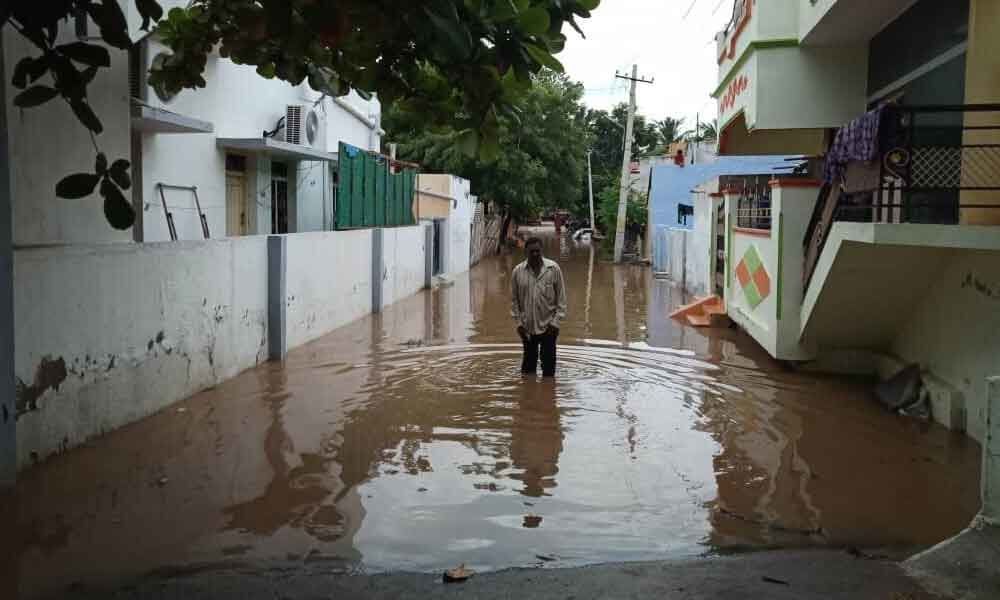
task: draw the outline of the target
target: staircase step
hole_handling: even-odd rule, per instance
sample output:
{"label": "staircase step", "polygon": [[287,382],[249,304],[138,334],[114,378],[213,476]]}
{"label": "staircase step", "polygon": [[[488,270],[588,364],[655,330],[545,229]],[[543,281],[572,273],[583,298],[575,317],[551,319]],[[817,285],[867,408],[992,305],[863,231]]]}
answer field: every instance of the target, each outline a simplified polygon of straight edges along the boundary
{"label": "staircase step", "polygon": [[694,326],[699,327],[709,327],[712,325],[710,316],[703,314],[688,314],[686,318],[689,323]]}
{"label": "staircase step", "polygon": [[702,311],[707,314],[712,315],[725,315],[726,311],[725,307],[721,303],[717,303],[707,304],[702,306]]}
{"label": "staircase step", "polygon": [[720,301],[717,296],[707,296],[709,297],[702,298],[681,307],[673,311],[670,315],[671,318],[681,318],[691,314],[698,314],[703,312],[702,307],[707,304],[718,303]]}
{"label": "staircase step", "polygon": [[713,313],[708,315],[711,327],[716,328],[728,328],[732,322],[728,315],[724,313]]}

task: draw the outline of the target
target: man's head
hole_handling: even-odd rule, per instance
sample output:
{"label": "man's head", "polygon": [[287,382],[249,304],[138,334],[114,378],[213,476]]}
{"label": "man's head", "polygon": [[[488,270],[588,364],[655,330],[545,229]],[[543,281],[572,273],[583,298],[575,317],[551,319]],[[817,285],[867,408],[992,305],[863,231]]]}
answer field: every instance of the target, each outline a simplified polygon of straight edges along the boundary
{"label": "man's head", "polygon": [[542,242],[540,238],[536,237],[530,237],[525,243],[525,249],[527,256],[528,263],[535,267],[541,265],[543,256],[542,251]]}

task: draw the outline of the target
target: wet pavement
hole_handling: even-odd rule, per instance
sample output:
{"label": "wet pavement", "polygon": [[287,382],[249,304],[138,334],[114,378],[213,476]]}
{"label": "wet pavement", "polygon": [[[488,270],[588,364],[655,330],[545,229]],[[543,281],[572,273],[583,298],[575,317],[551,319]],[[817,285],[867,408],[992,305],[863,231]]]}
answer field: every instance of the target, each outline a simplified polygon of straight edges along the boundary
{"label": "wet pavement", "polygon": [[668,319],[669,308],[688,300],[668,282],[653,279],[646,267],[603,264],[587,245],[551,239],[547,254],[563,264],[570,306],[560,339],[558,376],[552,381],[519,375],[520,348],[509,316],[508,273],[519,257],[492,257],[443,288],[421,293],[291,352],[285,365],[268,364],[28,471],[19,480],[20,577],[25,598],[126,583],[154,572],[161,575],[251,565],[322,568],[326,572],[434,571],[463,562],[480,571],[522,566],[575,566],[600,562],[672,559],[761,548],[810,546],[913,549],[939,542],[965,527],[979,507],[979,445],[940,427],[885,413],[872,398],[870,382],[795,373],[770,360],[751,339],[733,330],[697,330]]}

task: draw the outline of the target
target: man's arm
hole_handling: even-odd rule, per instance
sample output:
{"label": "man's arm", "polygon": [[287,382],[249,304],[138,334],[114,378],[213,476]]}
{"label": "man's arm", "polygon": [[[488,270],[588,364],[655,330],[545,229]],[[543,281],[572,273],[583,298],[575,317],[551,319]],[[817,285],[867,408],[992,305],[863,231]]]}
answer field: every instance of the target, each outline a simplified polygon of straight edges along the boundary
{"label": "man's arm", "polygon": [[520,297],[517,273],[517,268],[511,273],[511,315],[514,320],[519,334],[523,339],[525,335],[523,323],[524,323],[523,312],[520,302]]}
{"label": "man's arm", "polygon": [[566,318],[567,310],[567,300],[565,291],[565,287],[563,275],[561,269],[557,267],[557,272],[558,276],[555,283],[556,299],[556,312],[550,326],[558,330],[561,325],[561,321]]}

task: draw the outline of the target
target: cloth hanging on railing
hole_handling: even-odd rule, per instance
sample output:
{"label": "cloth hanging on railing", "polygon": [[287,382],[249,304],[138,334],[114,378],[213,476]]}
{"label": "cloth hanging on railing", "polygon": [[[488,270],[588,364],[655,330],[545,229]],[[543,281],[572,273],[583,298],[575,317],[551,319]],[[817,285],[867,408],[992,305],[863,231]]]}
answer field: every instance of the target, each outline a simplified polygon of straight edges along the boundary
{"label": "cloth hanging on railing", "polygon": [[864,114],[839,129],[828,153],[826,159],[823,178],[825,183],[833,183],[839,181],[845,172],[847,164],[852,161],[862,161],[867,162],[876,158],[879,151],[879,136],[880,126],[885,107],[881,107]]}

